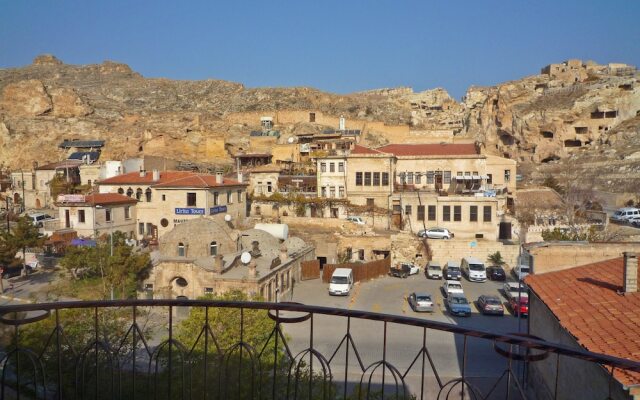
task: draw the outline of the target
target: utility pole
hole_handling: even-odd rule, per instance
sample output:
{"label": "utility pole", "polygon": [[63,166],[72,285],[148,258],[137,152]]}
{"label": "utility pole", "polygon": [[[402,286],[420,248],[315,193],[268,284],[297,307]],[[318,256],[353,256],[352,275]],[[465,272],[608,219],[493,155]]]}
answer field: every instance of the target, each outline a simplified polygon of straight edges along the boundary
{"label": "utility pole", "polygon": [[21,212],[24,212],[25,210],[25,186],[24,173],[22,169],[21,170],[21,174],[22,182],[21,180],[22,190],[22,203]]}

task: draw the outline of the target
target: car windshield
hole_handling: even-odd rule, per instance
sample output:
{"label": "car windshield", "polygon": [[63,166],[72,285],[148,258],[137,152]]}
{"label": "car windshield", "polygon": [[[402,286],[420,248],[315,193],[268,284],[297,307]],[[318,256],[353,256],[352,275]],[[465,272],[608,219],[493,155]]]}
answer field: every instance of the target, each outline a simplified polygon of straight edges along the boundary
{"label": "car windshield", "polygon": [[337,276],[336,277],[332,277],[331,282],[331,283],[338,284],[347,284],[348,282],[348,281],[347,277]]}
{"label": "car windshield", "polygon": [[488,304],[493,305],[499,305],[502,303],[496,298],[488,297],[490,298],[485,298],[485,302]]}
{"label": "car windshield", "polygon": [[438,266],[429,266],[429,268],[428,266],[429,270],[440,271],[440,267]]}
{"label": "car windshield", "polygon": [[448,285],[449,289],[462,289],[462,286],[459,284],[457,284],[453,283],[455,284],[450,284]]}
{"label": "car windshield", "polygon": [[459,267],[449,267],[446,269],[450,272],[460,272],[460,271]]}
{"label": "car windshield", "polygon": [[475,271],[482,271],[484,270],[484,266],[481,264],[470,264],[469,266],[470,270]]}
{"label": "car windshield", "polygon": [[457,304],[468,304],[468,301],[463,297],[452,297],[451,300],[452,303]]}
{"label": "car windshield", "polygon": [[431,301],[431,298],[428,296],[416,296],[416,300],[419,302],[427,302]]}

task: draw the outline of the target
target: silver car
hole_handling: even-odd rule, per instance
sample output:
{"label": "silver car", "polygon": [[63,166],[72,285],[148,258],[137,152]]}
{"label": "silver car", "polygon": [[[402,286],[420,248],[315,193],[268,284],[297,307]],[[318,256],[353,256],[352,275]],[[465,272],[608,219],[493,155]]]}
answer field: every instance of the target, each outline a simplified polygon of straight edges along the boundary
{"label": "silver car", "polygon": [[422,238],[426,237],[432,239],[451,239],[454,235],[448,229],[444,228],[435,227],[424,230],[420,230],[417,235]]}
{"label": "silver car", "polygon": [[433,300],[431,295],[427,293],[423,292],[413,292],[408,296],[408,301],[412,309],[416,312],[433,312],[434,308]]}

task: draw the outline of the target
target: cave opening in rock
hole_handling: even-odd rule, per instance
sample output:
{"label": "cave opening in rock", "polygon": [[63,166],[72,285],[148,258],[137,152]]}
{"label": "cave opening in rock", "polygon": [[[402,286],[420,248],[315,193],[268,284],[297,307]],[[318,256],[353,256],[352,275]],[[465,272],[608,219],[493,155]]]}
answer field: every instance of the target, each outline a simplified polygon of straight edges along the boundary
{"label": "cave opening in rock", "polygon": [[545,138],[552,139],[554,138],[554,133],[550,131],[541,131],[541,135]]}
{"label": "cave opening in rock", "polygon": [[545,158],[541,160],[541,163],[549,163],[551,162],[560,160],[560,157],[556,155],[552,155],[550,156]]}
{"label": "cave opening in rock", "polygon": [[575,140],[569,139],[564,141],[564,147],[580,147],[582,146],[582,142],[579,140]]}

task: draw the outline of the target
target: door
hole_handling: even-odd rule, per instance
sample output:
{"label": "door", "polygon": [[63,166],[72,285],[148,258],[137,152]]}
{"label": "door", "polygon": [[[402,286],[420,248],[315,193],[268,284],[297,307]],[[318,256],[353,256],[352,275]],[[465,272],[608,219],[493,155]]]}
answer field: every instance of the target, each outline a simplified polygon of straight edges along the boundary
{"label": "door", "polygon": [[[70,212],[67,208],[67,210],[65,210],[65,228],[70,228]],[[94,223],[95,225],[95,220]]]}

